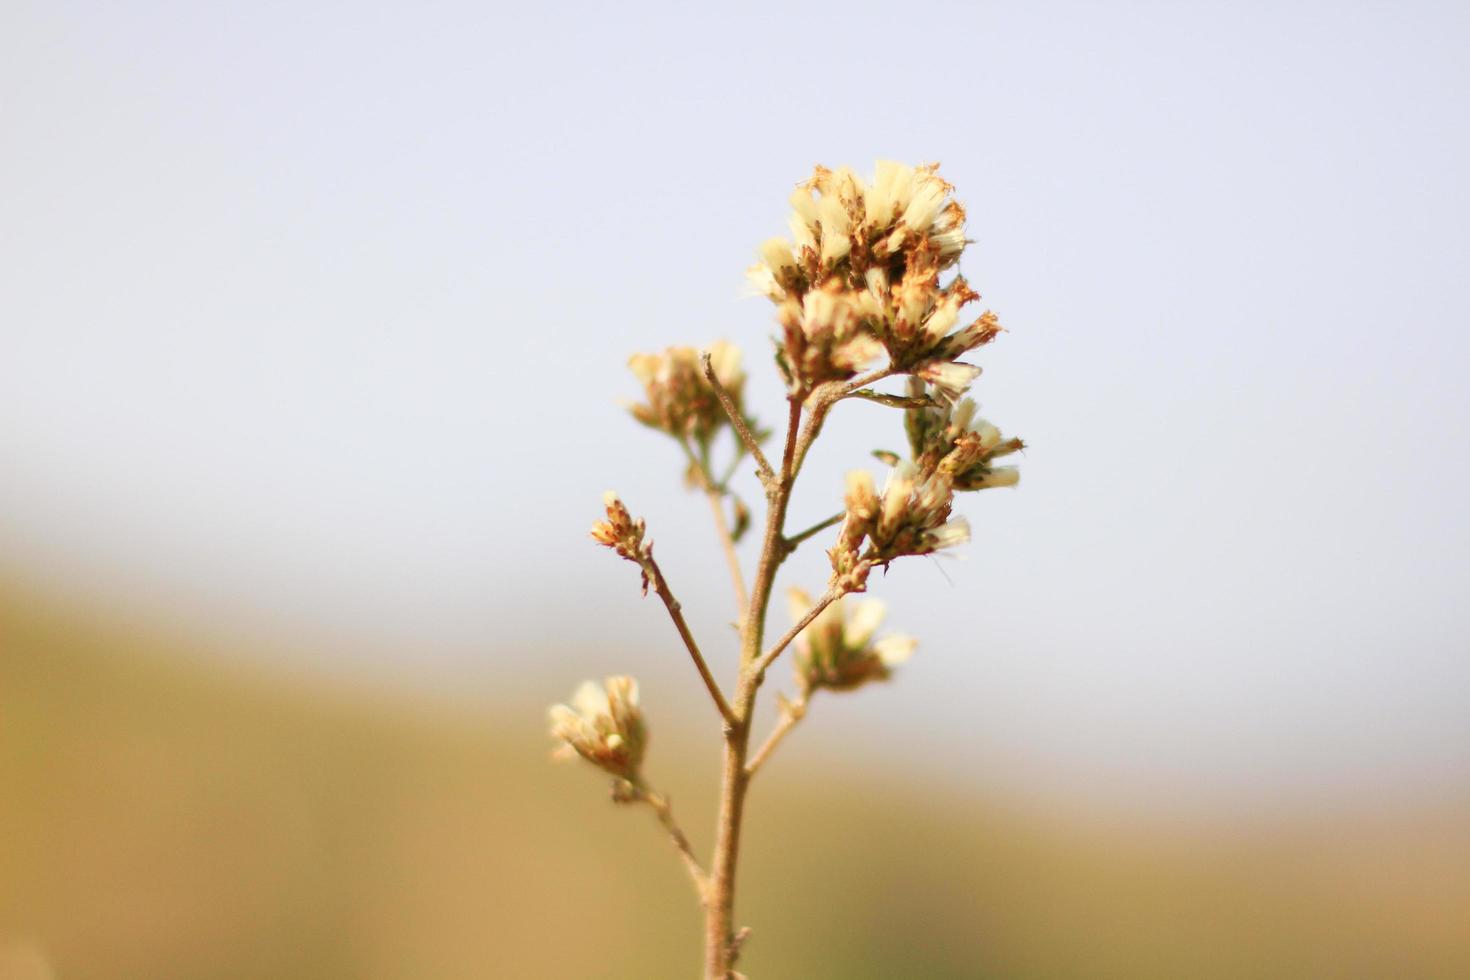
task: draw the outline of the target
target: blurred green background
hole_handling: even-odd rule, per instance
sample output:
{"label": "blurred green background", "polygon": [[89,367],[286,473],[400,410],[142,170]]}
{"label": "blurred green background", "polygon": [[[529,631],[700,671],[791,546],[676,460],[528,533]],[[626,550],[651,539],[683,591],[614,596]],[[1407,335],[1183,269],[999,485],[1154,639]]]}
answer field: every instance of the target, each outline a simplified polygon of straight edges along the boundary
{"label": "blurred green background", "polygon": [[[476,708],[449,700],[367,690],[223,657],[207,636],[110,617],[9,581],[0,596],[0,978],[219,980],[242,977],[379,978],[637,978],[690,976],[697,972],[699,919],[684,876],[648,812],[614,807],[588,767],[551,763],[540,720],[521,703]],[[1087,808],[951,793],[940,780],[914,778],[892,762],[839,763],[802,751],[798,733],[754,790],[739,917],[753,929],[743,964],[754,978],[890,978],[1469,977],[1470,965],[1470,806],[1411,807],[1388,800],[1279,819],[1146,821]],[[706,849],[713,812],[706,785],[716,752],[656,726],[650,766],[677,793],[676,805],[698,849]]]}

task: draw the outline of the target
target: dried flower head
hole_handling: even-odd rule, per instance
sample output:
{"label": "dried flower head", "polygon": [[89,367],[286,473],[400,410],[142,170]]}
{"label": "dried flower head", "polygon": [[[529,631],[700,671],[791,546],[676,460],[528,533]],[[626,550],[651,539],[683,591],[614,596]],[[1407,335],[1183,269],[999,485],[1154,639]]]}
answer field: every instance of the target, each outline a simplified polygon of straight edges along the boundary
{"label": "dried flower head", "polygon": [[940,473],[947,477],[956,491],[971,491],[994,487],[1016,485],[1020,474],[1014,467],[993,465],[996,461],[1024,448],[1024,442],[1017,438],[1005,439],[997,427],[977,415],[978,407],[973,400],[966,398],[955,404],[937,403],[932,399],[924,399],[925,391],[922,382],[911,378],[908,394],[919,404],[905,411],[905,425],[916,469],[922,473]]}
{"label": "dried flower head", "polygon": [[906,555],[923,555],[969,541],[969,524],[963,517],[951,519],[953,488],[950,477],[942,472],[921,473],[911,461],[903,461],[891,470],[881,494],[874,493],[871,476],[861,471],[849,475],[845,514],[836,546],[829,552],[835,583],[859,591],[870,569]]}
{"label": "dried flower head", "polygon": [[[886,605],[879,599],[867,599],[849,603],[839,598],[827,606],[795,640],[794,670],[803,696],[816,689],[850,690],[871,681],[888,679],[893,668],[909,659],[918,645],[912,637],[893,635],[876,642],[871,641],[886,612]],[[789,611],[794,622],[799,622],[814,605],[809,594],[797,587],[788,592]]]}
{"label": "dried flower head", "polygon": [[558,750],[559,757],[568,758],[578,755],[615,777],[636,786],[641,784],[640,768],[647,743],[647,734],[640,708],[637,681],[630,677],[611,676],[600,687],[593,681],[586,681],[576,690],[569,704],[557,704],[550,709],[551,735],[562,743]]}
{"label": "dried flower head", "polygon": [[[646,401],[629,405],[630,413],[640,422],[682,440],[692,440],[695,445],[707,446],[723,425],[728,425],[728,418],[703,370],[699,351],[690,347],[671,347],[657,354],[641,353],[630,358],[629,367],[644,388]],[[742,406],[745,376],[738,347],[718,340],[708,348],[714,373],[737,407]]]}
{"label": "dried flower head", "polygon": [[[792,391],[802,395],[824,381],[849,379],[885,349],[894,367],[904,370],[947,363],[993,338],[1001,328],[990,311],[957,330],[962,308],[980,297],[960,275],[941,284],[941,274],[953,266],[966,245],[964,207],[951,197],[952,186],[937,174],[937,165],[915,167],[881,160],[870,184],[845,167],[832,171],[820,166],[792,195],[791,241],[774,237],[760,246],[758,263],[746,273],[756,289],[776,303],[782,331],[777,356]],[[934,382],[957,394],[974,378],[959,371],[928,367]]]}

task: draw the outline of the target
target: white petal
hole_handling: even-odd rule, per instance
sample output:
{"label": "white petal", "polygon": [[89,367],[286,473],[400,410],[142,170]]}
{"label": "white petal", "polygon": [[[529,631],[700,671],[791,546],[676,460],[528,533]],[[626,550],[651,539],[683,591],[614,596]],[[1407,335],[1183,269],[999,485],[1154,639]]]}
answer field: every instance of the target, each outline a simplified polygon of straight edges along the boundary
{"label": "white petal", "polygon": [[955,408],[952,418],[952,422],[960,432],[970,428],[970,424],[979,408],[973,399],[965,398],[960,401]]}
{"label": "white petal", "polygon": [[958,299],[952,297],[947,299],[939,304],[924,324],[924,330],[931,342],[937,342],[947,335],[958,319],[959,307]]}
{"label": "white petal", "polygon": [[959,362],[931,361],[922,366],[917,372],[918,376],[955,397],[961,394],[981,373],[980,368]]}
{"label": "white petal", "polygon": [[910,495],[914,486],[914,469],[912,463],[905,461],[893,470],[886,481],[883,494],[881,523],[887,531],[892,531],[908,508]]}
{"label": "white petal", "polygon": [[640,383],[647,386],[655,380],[663,358],[655,354],[635,354],[629,358],[628,365],[630,369]]}
{"label": "white petal", "polygon": [[768,266],[763,263],[758,263],[746,269],[746,278],[755,291],[777,302],[785,298],[785,291],[780,285]]}
{"label": "white petal", "polygon": [[765,265],[774,273],[779,273],[786,268],[795,266],[795,262],[790,243],[781,237],[773,237],[762,244],[760,251],[760,256]]}
{"label": "white petal", "polygon": [[717,379],[727,388],[733,388],[743,379],[740,365],[741,361],[741,352],[737,346],[725,341],[716,341],[709,346],[708,351],[710,355],[712,368]]}
{"label": "white petal", "polygon": [[818,205],[810,190],[805,188],[797,188],[792,194],[789,199],[790,204],[803,221],[809,225],[815,223],[818,219]]}
{"label": "white petal", "polygon": [[989,472],[980,483],[977,489],[1012,486],[1018,483],[1020,474],[1018,469],[1014,467],[996,467]]}
{"label": "white petal", "polygon": [[789,220],[788,225],[797,248],[805,247],[815,249],[816,245],[815,234],[811,223],[800,213],[794,213]]}
{"label": "white petal", "polygon": [[970,529],[968,521],[960,516],[933,530],[934,548],[939,549],[954,547],[970,541]]}
{"label": "white petal", "polygon": [[793,625],[801,620],[810,610],[813,604],[811,596],[804,590],[798,587],[791,587],[788,591],[788,611]]}
{"label": "white petal", "polygon": [[986,451],[993,449],[1001,441],[1002,435],[999,429],[992,424],[982,419],[973,427],[979,438],[981,448]]}
{"label": "white petal", "polygon": [[584,718],[592,718],[610,712],[610,704],[605,690],[595,682],[589,680],[580,685],[574,693],[570,703]]}
{"label": "white petal", "polygon": [[887,606],[881,599],[870,598],[862,601],[855,602],[844,627],[844,643],[849,649],[859,650],[866,646],[869,640],[880,625],[886,614]]}
{"label": "white petal", "polygon": [[894,667],[909,661],[916,649],[918,644],[917,640],[911,637],[900,635],[886,637],[874,644],[874,650],[883,664],[887,667]]}
{"label": "white petal", "polygon": [[940,210],[946,193],[943,184],[937,181],[931,180],[919,189],[903,214],[902,223],[908,228],[921,232],[927,230]]}

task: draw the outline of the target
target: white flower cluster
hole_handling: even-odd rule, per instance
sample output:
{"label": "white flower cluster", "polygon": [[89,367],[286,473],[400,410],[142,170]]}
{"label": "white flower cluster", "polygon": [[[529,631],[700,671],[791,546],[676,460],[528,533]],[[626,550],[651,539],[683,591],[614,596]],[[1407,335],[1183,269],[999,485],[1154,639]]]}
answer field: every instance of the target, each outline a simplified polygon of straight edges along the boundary
{"label": "white flower cluster", "polygon": [[895,369],[918,374],[948,397],[958,397],[980,371],[955,359],[994,338],[1001,328],[990,312],[960,327],[961,309],[979,297],[961,275],[941,285],[940,274],[954,266],[965,246],[965,211],[934,166],[914,167],[883,160],[869,183],[845,167],[835,171],[820,167],[792,195],[791,239],[774,238],[761,245],[759,262],[747,272],[752,284],[778,306],[777,319],[782,328],[777,355],[792,393],[804,395],[823,382],[851,378],[885,351]]}

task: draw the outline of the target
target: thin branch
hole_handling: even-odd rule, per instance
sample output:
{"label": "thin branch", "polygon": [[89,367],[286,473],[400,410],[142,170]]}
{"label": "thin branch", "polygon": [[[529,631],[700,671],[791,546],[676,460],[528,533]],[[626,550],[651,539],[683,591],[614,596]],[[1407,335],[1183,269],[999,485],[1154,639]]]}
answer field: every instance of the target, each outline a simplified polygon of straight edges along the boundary
{"label": "thin branch", "polygon": [[759,769],[787,735],[805,716],[808,704],[808,696],[804,694],[791,702],[783,702],[781,716],[768,738],[754,754],[747,765],[745,771],[747,779],[753,777]]}
{"label": "thin branch", "polygon": [[793,549],[806,540],[841,522],[846,515],[844,510],[839,512],[796,534],[785,538],[788,550]]}
{"label": "thin branch", "polygon": [[700,675],[709,693],[727,724],[735,724],[737,719],[710,670],[683,616],[680,604],[673,595],[659,567],[653,558],[650,550],[640,563],[652,586],[666,606],[678,632],[683,640]]}
{"label": "thin branch", "polygon": [[725,471],[715,483],[717,488],[728,492],[728,486],[730,481],[738,470],[739,465],[743,458],[743,453],[736,452],[732,454],[732,458]]}
{"label": "thin branch", "polygon": [[926,396],[922,397],[901,396],[877,391],[867,388],[863,388],[852,392],[851,397],[862,398],[889,407],[905,409],[933,407],[934,403],[933,399]]}
{"label": "thin branch", "polygon": [[833,400],[838,400],[853,394],[858,390],[899,373],[899,370],[890,364],[861,376],[849,382],[840,389],[840,393]]}
{"label": "thin branch", "polygon": [[756,438],[749,428],[730,395],[718,378],[713,368],[711,357],[707,351],[700,356],[705,376],[713,389],[741,442],[756,462],[758,475],[763,485],[769,484],[775,478],[775,474],[763,453]]}
{"label": "thin branch", "polygon": [[715,487],[706,482],[705,491],[711,507],[719,538],[734,588],[739,615],[743,615],[748,603],[748,596],[733,536],[723,510],[723,497]]}
{"label": "thin branch", "polygon": [[667,831],[694,884],[697,893],[702,904],[707,901],[709,884],[707,874],[699,861],[694,854],[687,838],[673,816],[671,804],[668,798],[652,790],[641,788],[637,790],[637,799],[649,804],[660,822]]}
{"label": "thin branch", "polygon": [[793,474],[799,470],[811,445],[819,434],[827,414],[836,403],[866,387],[901,372],[890,364],[847,382],[828,382],[818,387],[811,396],[811,413],[799,436],[796,447]]}
{"label": "thin branch", "polygon": [[808,612],[769,650],[756,661],[753,670],[755,676],[760,677],[779,656],[790,643],[828,606],[845,594],[845,590],[835,586],[829,588],[816,602]]}
{"label": "thin branch", "polygon": [[[797,460],[799,456],[801,417],[803,409],[802,403],[794,398],[788,398],[788,430],[783,452],[781,478],[788,496],[799,467]],[[784,512],[782,516],[784,526]]]}
{"label": "thin branch", "polygon": [[748,602],[748,596],[733,535],[723,510],[723,497],[729,492],[722,489],[723,484],[715,482],[711,476],[708,457],[697,457],[686,440],[681,438],[679,442],[690,462],[691,470],[710,504],[718,537],[731,577],[736,599],[738,614],[743,616]]}

